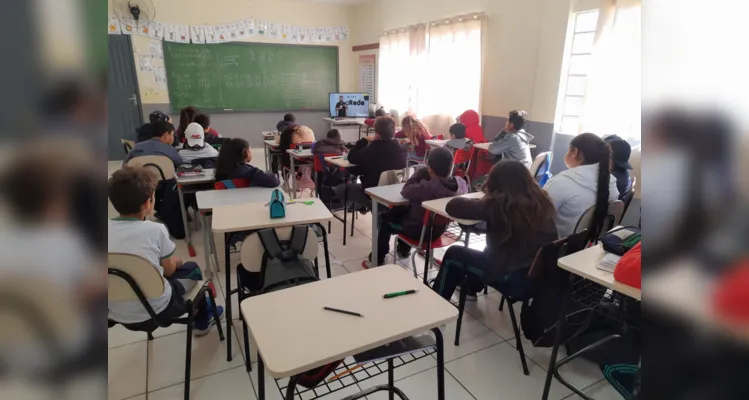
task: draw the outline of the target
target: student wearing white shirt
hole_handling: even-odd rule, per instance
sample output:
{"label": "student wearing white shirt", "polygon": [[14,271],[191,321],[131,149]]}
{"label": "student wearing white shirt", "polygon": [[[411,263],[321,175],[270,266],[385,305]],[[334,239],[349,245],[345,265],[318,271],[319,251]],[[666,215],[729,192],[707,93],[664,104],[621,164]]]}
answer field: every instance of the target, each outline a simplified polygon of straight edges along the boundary
{"label": "student wearing white shirt", "polygon": [[190,164],[197,162],[194,160],[202,160],[198,162],[206,168],[211,168],[214,166],[219,153],[215,148],[205,142],[205,132],[203,128],[200,124],[193,122],[188,125],[185,131],[186,143],[183,149],[179,151],[180,156],[184,163]]}
{"label": "student wearing white shirt", "polygon": [[[197,263],[191,262],[183,263],[181,259],[174,257],[176,246],[170,239],[165,226],[145,219],[153,210],[156,181],[148,169],[140,167],[126,167],[115,172],[109,180],[108,185],[109,198],[113,206],[120,216],[109,221],[108,228],[108,252],[132,254],[144,258],[159,272],[164,282],[164,292],[157,298],[148,300],[154,312],[167,318],[176,318],[185,313],[185,303],[183,296],[203,277]],[[147,325],[150,316],[139,300],[123,301],[109,302],[108,306],[110,319],[126,325],[132,329],[139,329]],[[205,301],[200,303],[194,326],[194,335],[199,336],[207,334],[215,323],[212,310],[208,310]],[[222,315],[223,307],[217,306],[218,314]]]}
{"label": "student wearing white shirt", "polygon": [[588,231],[590,235],[598,236],[596,230],[606,216],[609,202],[617,200],[619,195],[615,178],[611,175],[610,168],[611,151],[609,145],[596,135],[592,133],[583,133],[572,139],[564,160],[566,165],[569,169],[555,176],[547,182],[544,188],[551,198],[556,210],[555,220],[559,236],[563,238],[573,234],[578,221],[588,208],[595,205],[596,209]]}

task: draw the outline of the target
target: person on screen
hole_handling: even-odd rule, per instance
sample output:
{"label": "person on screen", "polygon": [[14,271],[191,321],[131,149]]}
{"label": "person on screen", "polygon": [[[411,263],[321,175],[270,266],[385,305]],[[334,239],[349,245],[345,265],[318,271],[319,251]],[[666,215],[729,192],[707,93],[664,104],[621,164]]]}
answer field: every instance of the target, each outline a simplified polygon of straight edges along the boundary
{"label": "person on screen", "polygon": [[346,102],[345,103],[344,98],[345,97],[341,96],[339,98],[339,102],[337,103],[335,108],[337,112],[337,116],[340,117],[346,117],[347,115],[347,110],[348,106]]}

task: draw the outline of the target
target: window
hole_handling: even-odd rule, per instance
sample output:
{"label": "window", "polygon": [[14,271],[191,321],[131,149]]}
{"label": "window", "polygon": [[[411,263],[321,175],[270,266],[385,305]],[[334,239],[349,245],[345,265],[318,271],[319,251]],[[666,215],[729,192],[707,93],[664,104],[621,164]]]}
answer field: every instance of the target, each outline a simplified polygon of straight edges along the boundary
{"label": "window", "polygon": [[577,13],[574,18],[572,34],[570,39],[568,56],[566,64],[567,68],[566,72],[562,78],[560,89],[559,103],[555,128],[557,132],[574,135],[578,133],[587,89],[588,78],[593,64],[592,53],[599,14],[598,10]]}

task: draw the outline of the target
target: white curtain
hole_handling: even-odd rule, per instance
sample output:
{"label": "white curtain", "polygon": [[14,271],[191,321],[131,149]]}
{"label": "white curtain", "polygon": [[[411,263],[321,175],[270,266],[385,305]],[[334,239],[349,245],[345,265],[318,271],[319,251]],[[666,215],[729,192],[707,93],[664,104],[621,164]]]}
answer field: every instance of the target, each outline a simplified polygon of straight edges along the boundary
{"label": "white curtain", "polygon": [[380,69],[378,81],[381,102],[388,109],[395,109],[402,114],[409,112],[424,120],[432,133],[445,133],[458,115],[468,109],[479,111],[482,61],[481,46],[481,21],[472,19],[464,22],[453,21],[449,23],[441,22],[436,25],[415,27],[402,32],[385,35],[380,40]]}
{"label": "white curtain", "polygon": [[641,0],[606,0],[604,6],[600,11],[599,20],[592,55],[592,64],[580,124],[580,132],[592,132],[602,136],[616,134],[635,143],[640,141],[641,105],[641,47],[640,42],[641,12]]}

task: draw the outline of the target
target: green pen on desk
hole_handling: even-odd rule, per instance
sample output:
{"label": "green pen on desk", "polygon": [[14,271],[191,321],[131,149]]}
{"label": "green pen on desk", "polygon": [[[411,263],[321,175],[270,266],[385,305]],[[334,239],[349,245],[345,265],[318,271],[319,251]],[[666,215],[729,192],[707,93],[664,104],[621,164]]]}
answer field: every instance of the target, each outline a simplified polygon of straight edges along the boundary
{"label": "green pen on desk", "polygon": [[403,291],[385,294],[382,298],[387,299],[397,297],[405,295],[413,294],[417,292],[417,290],[405,290],[407,291]]}

